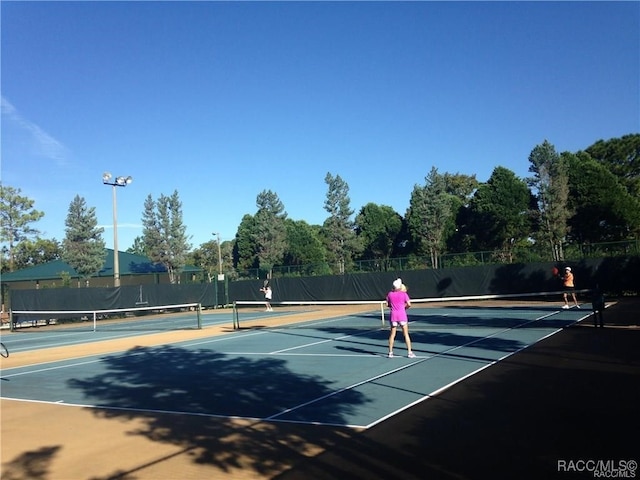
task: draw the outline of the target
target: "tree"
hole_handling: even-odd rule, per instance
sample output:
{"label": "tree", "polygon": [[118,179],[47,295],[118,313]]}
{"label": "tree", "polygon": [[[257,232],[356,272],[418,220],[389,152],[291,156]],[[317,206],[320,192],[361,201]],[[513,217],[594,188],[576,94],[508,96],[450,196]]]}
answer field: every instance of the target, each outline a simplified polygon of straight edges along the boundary
{"label": "tree", "polygon": [[191,247],[189,243],[182,215],[182,207],[177,190],[170,196],[161,195],[156,203],[150,194],[145,201],[142,221],[143,227],[144,250],[153,262],[164,266],[168,272],[170,283],[179,283],[179,274],[185,264],[186,256]]}
{"label": "tree", "polygon": [[640,233],[640,197],[631,195],[624,184],[624,180],[610,172],[604,164],[593,159],[585,151],[576,154],[562,153],[569,166],[569,182],[570,188],[569,205],[574,214],[569,220],[571,240],[582,243],[591,243],[629,239]]}
{"label": "tree", "polygon": [[137,255],[144,256],[149,256],[145,249],[144,238],[141,236],[137,236],[134,240],[132,246],[127,249],[126,252]]}
{"label": "tree", "polygon": [[509,262],[513,261],[513,250],[516,245],[526,240],[530,234],[531,228],[531,221],[530,210],[533,199],[525,181],[518,178],[511,170],[500,166],[495,168],[487,183],[480,185],[471,200],[469,207],[469,223],[478,248],[483,249],[499,249],[506,257]]}
{"label": "tree", "polygon": [[267,278],[271,278],[272,272],[274,266],[282,263],[287,246],[287,241],[285,221],[287,214],[282,203],[276,194],[269,190],[261,192],[257,197],[256,202],[258,209],[254,219],[255,221],[252,236],[256,249],[257,258],[260,269],[268,271]]}
{"label": "tree", "polygon": [[200,245],[200,247],[189,253],[187,257],[192,264],[201,268],[207,274],[207,282],[211,283],[219,271],[218,258],[218,244],[217,240],[211,240]]}
{"label": "tree", "polygon": [[26,239],[17,244],[15,250],[15,268],[18,270],[47,263],[61,258],[62,254],[62,248],[59,242],[54,239],[48,239],[36,238],[35,241]]}
{"label": "tree", "polygon": [[255,229],[255,219],[253,215],[245,214],[242,219],[236,233],[233,255],[234,261],[234,266],[239,270],[246,270],[258,267],[258,263],[255,245],[253,239],[253,233]]}
{"label": "tree", "polygon": [[36,229],[32,228],[31,224],[37,221],[43,217],[44,213],[33,208],[34,200],[28,198],[20,195],[22,190],[0,184],[0,241],[4,242],[8,244],[7,252],[9,261],[8,271],[14,271],[15,267],[15,247],[17,243],[39,233]]}
{"label": "tree", "polygon": [[295,221],[287,218],[285,221],[287,241],[287,248],[284,258],[284,265],[299,266],[307,266],[305,273],[309,274],[316,273],[326,273],[324,267],[326,260],[326,250],[320,237],[320,227],[310,225],[304,221]]}
{"label": "tree", "polygon": [[585,150],[594,159],[603,165],[612,173],[616,176],[627,189],[629,194],[640,199],[640,134],[630,134],[617,138],[611,139],[607,141],[600,140]]}
{"label": "tree", "polygon": [[474,192],[478,187],[479,183],[475,175],[467,175],[458,173],[452,174],[445,172],[443,175],[443,179],[445,183],[445,191],[449,194],[460,200],[464,204],[466,205],[472,196]]}
{"label": "tree", "polygon": [[87,207],[85,199],[77,195],[70,205],[66,221],[65,237],[62,243],[63,252],[62,259],[72,267],[85,281],[85,286],[89,286],[89,278],[97,273],[103,268],[106,255],[105,243],[102,237],[104,229],[97,226],[97,218],[95,214],[95,207]]}
{"label": "tree", "polygon": [[218,244],[218,240],[211,240],[202,244],[187,255],[187,263],[198,266],[207,274],[207,280],[210,284],[221,270],[220,259],[222,262],[222,271],[228,275],[232,268],[232,256],[233,242],[228,241]]}
{"label": "tree", "polygon": [[437,168],[433,167],[425,179],[425,186],[415,185],[411,196],[409,209],[407,213],[407,222],[410,233],[419,251],[425,251],[430,255],[432,268],[439,268],[439,258],[445,247],[447,227],[451,224],[453,218],[451,197],[446,190],[446,184],[443,176],[438,173]]}
{"label": "tree", "polygon": [[398,238],[402,232],[403,222],[402,218],[392,207],[383,205],[377,205],[373,203],[367,203],[360,211],[355,220],[356,233],[359,237],[363,247],[363,258],[381,260],[386,264],[394,252]]}
{"label": "tree", "polygon": [[351,218],[354,212],[350,207],[349,186],[339,175],[333,176],[327,172],[325,179],[328,189],[324,206],[329,215],[323,224],[322,233],[327,246],[329,255],[333,258],[339,274],[344,274],[348,265],[357,254],[362,250],[354,230],[354,224]]}
{"label": "tree", "polygon": [[535,190],[537,203],[536,220],[538,224],[538,240],[550,246],[553,260],[558,261],[564,260],[563,242],[565,241],[568,231],[568,220],[571,215],[568,206],[568,171],[566,163],[556,152],[554,147],[546,139],[542,144],[535,147],[529,155],[530,166],[529,171],[535,175],[528,180],[529,185]]}
{"label": "tree", "polygon": [[445,184],[445,192],[450,195],[451,208],[451,216],[445,229],[446,247],[449,251],[458,252],[468,251],[471,246],[472,237],[469,231],[468,207],[473,194],[480,185],[475,175],[471,176],[457,173],[453,174],[444,172],[443,176]]}

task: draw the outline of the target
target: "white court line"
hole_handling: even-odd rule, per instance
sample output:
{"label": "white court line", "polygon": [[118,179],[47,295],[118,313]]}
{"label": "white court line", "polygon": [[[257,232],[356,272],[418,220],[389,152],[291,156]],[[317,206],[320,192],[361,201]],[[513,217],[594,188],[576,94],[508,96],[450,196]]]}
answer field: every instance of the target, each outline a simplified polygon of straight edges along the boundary
{"label": "white court line", "polygon": [[197,412],[180,411],[178,410],[150,409],[127,407],[106,406],[89,404],[66,403],[62,400],[54,401],[49,401],[25,399],[8,397],[2,397],[2,400],[32,403],[64,406],[67,407],[76,407],[105,410],[111,410],[129,412],[134,412],[160,414],[173,414],[203,417],[229,419],[238,419],[258,421],[263,421],[264,419],[254,417],[250,417],[227,415],[212,414]]}
{"label": "white court line", "polygon": [[[104,327],[108,330],[100,329],[98,331],[88,330],[69,332],[44,331],[40,332],[16,332],[16,334],[23,334],[13,338],[17,344],[18,342],[23,343],[28,342],[34,346],[14,346],[11,352],[28,352],[42,349],[101,342],[123,338],[134,338],[157,334],[159,332],[171,331],[166,329],[162,330],[158,329],[153,331],[141,332],[135,330],[129,330],[114,328]],[[65,339],[64,337],[77,336],[81,335],[85,337],[96,334],[100,335],[104,335],[104,338],[82,338],[77,341]],[[56,342],[33,345],[33,343],[43,339],[48,340],[61,340]],[[228,323],[226,320],[211,323],[207,322],[205,326],[213,326]],[[26,335],[33,335],[32,339],[26,336]],[[153,320],[153,322],[158,322],[158,320]]]}
{"label": "white court line", "polygon": [[[554,330],[531,344],[526,345],[497,359],[454,381],[386,415],[367,425],[350,425],[330,423],[287,420],[279,419],[278,417],[312,404],[326,399],[397,372],[451,352],[469,345],[534,322],[562,312],[560,310],[535,319],[524,322],[516,326],[503,329],[488,336],[477,339],[462,345],[456,346],[425,358],[420,356],[418,360],[348,386],[339,389],[333,392],[286,409],[270,416],[262,418],[201,413],[195,412],[133,408],[64,403],[60,400],[55,402],[49,401],[31,400],[7,397],[2,397],[3,400],[7,400],[56,405],[111,410],[150,413],[177,414],[202,417],[243,419],[255,421],[270,421],[287,423],[368,429],[393,416],[411,407],[436,396],[454,385],[507,358],[561,331],[565,327]],[[63,368],[70,366],[94,363],[101,359],[52,368],[50,369]],[[592,313],[585,311],[585,315],[568,325],[572,325],[589,317]],[[237,336],[229,336],[224,339],[235,338]],[[254,334],[269,333],[267,332],[257,332]],[[24,374],[38,372],[24,372]],[[265,355],[259,353],[255,355]]]}
{"label": "white court line", "polygon": [[[119,334],[111,336],[107,338],[91,339],[88,341],[80,339],[77,341],[69,341],[69,340],[41,345],[39,344],[33,347],[28,347],[26,348],[18,346],[12,348],[12,352],[30,352],[48,348],[54,348],[66,346],[70,346],[84,344],[89,344],[129,337],[134,338],[155,334],[159,332],[149,332],[133,335],[131,333],[125,334]],[[85,331],[87,332],[78,332],[78,335],[83,334],[93,334],[94,332]],[[58,335],[57,333],[51,333],[51,335]],[[23,339],[16,339],[16,342],[21,340]]]}
{"label": "white court line", "polygon": [[[552,336],[563,330],[565,327],[554,330],[533,343],[526,345],[495,360],[491,361],[487,364],[448,384],[443,386],[405,406],[392,412],[381,418],[361,428],[368,429],[395,415],[396,415],[416,405],[434,397],[455,385],[488,368],[507,358],[528,348],[535,344]],[[452,351],[465,346],[463,345],[436,354],[434,357],[450,353]],[[588,313],[568,325],[573,325],[582,321],[591,315]],[[539,318],[543,319],[561,311],[559,311]]]}
{"label": "white court line", "polygon": [[[290,357],[334,357],[338,358],[343,357],[368,357],[377,358],[382,357],[386,359],[387,355],[372,353],[365,354],[361,353],[347,354],[343,354],[329,353],[325,354],[319,353],[278,353],[277,356]],[[243,352],[239,351],[227,352],[219,352],[224,355],[247,356],[254,356],[277,355],[273,353],[253,352]],[[420,359],[424,357],[416,357]]]}
{"label": "white court line", "polygon": [[[326,399],[359,386],[389,375],[405,369],[418,363],[420,363],[426,359],[425,359],[407,364],[392,370],[383,373],[349,386],[341,388],[335,391],[287,409],[265,418],[264,420],[272,420],[287,413],[289,413],[298,409]],[[307,422],[299,422],[302,423],[309,423]]]}
{"label": "white court line", "polygon": [[[507,328],[497,331],[490,335],[451,348],[425,358],[421,357],[418,361],[407,364],[401,367],[339,389],[326,395],[317,398],[289,408],[264,419],[267,420],[273,420],[283,415],[334,396],[362,385],[368,383],[410,367],[444,355],[456,350],[479,342],[503,333],[549,317],[560,313],[560,311],[553,312],[533,319],[525,321],[515,326]],[[515,351],[509,353],[497,360],[492,361],[488,364],[440,389],[436,391],[439,392],[488,367],[530,346],[526,345]],[[431,393],[401,408],[366,426],[359,426],[362,428],[368,429],[387,418],[403,411],[420,402],[432,397],[435,393]],[[536,343],[556,333],[563,329],[558,329],[536,341]],[[293,423],[308,423],[306,422],[290,422]]]}
{"label": "white court line", "polygon": [[[11,374],[2,374],[2,378],[8,378],[26,375],[56,370],[97,363],[103,360],[102,358],[98,358],[94,360],[90,360],[82,362],[76,362],[66,365],[59,365],[46,368],[42,368],[35,370],[30,370]],[[29,365],[31,366],[15,367],[15,369],[26,368],[34,365]],[[143,352],[138,353],[132,355],[139,355]],[[52,362],[47,362],[40,365],[48,363],[54,363]],[[56,361],[59,362],[64,362],[62,361]]]}
{"label": "white court line", "polygon": [[[230,333],[229,336],[214,337],[204,340],[195,341],[191,340],[180,341],[164,343],[160,345],[149,347],[150,348],[155,348],[159,346],[176,345],[196,346],[197,345],[211,343],[231,340],[237,338],[237,337]],[[64,360],[54,360],[26,365],[18,367],[9,367],[2,370],[9,371],[15,369],[23,369],[41,365],[70,361],[75,360],[72,358]],[[107,356],[118,355],[131,349],[126,349],[109,352],[105,352],[104,354],[94,354],[78,357],[76,359],[98,357],[103,358]],[[269,333],[266,331],[243,334],[244,336],[259,335]],[[78,363],[71,363],[67,365],[61,366],[59,368],[71,367],[84,364],[84,362]],[[118,336],[87,343],[95,343],[120,338],[120,334],[119,336]],[[157,332],[151,332],[138,335],[132,337],[135,337],[153,335],[157,334]],[[27,351],[39,350],[37,349],[32,349]],[[4,378],[10,375],[3,375]],[[127,337],[132,335],[122,335]],[[56,346],[66,346],[62,344]]]}
{"label": "white court line", "polygon": [[275,355],[293,350],[304,348],[330,342],[339,341],[352,337],[360,336],[370,332],[380,330],[380,328],[376,328],[378,329],[373,329],[362,332],[357,334],[353,334],[347,335],[340,337],[322,340],[305,344],[276,351],[270,352],[267,354],[271,355]]}

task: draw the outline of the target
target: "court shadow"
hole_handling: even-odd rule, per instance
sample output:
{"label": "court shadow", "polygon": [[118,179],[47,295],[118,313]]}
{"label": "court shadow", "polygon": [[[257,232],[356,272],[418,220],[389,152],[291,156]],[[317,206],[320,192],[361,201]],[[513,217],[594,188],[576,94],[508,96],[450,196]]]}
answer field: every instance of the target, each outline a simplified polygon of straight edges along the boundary
{"label": "court shadow", "polygon": [[[637,444],[629,434],[640,429],[640,417],[636,414],[640,396],[637,385],[640,356],[637,348],[640,330],[602,329],[574,327],[565,330],[441,392],[429,400],[416,405],[290,470],[273,479],[280,480],[333,478],[348,479],[516,479],[525,480],[605,477],[614,471],[628,477],[634,476],[636,463],[632,462],[632,470],[624,468],[616,470],[616,459],[637,459]],[[627,326],[636,325],[640,302],[636,300],[620,313],[609,312],[610,320]],[[571,459],[591,459],[602,468],[595,472],[572,472],[558,467]]]}
{"label": "court shadow", "polygon": [[[518,308],[509,308],[449,307],[454,314],[450,315],[445,311],[431,313],[427,311],[419,314],[413,313],[407,315],[414,328],[488,328],[511,329],[552,328],[563,328],[571,325],[578,319],[571,316],[554,317],[546,315],[540,315],[545,318],[536,319],[526,315],[531,309],[526,307]],[[558,311],[558,308],[549,308],[549,312]],[[548,310],[535,309],[541,313]],[[525,315],[515,315],[521,312],[525,313]],[[584,310],[575,310],[581,314]],[[479,315],[473,315],[476,311]]]}
{"label": "court shadow", "polygon": [[384,356],[386,355],[382,353],[380,348],[370,348],[368,349],[350,346],[336,345],[336,349],[338,350],[350,352],[358,354]]}
{"label": "court shadow", "polygon": [[37,480],[41,479],[44,480],[51,477],[50,467],[56,455],[63,447],[57,446],[47,446],[34,451],[26,451],[14,459],[2,463],[2,480],[19,480],[24,479]]}
{"label": "court shadow", "polygon": [[[87,400],[101,408],[92,411],[101,418],[143,419],[145,427],[133,432],[154,441],[179,446],[186,452],[195,464],[212,465],[225,472],[240,468],[248,468],[262,475],[270,475],[284,468],[277,461],[278,452],[286,452],[286,456],[304,456],[309,448],[330,444],[336,440],[331,430],[317,439],[317,445],[310,445],[300,433],[304,426],[276,424],[281,414],[307,402],[330,395],[334,391],[330,383],[317,376],[300,374],[290,371],[283,360],[276,358],[251,359],[245,356],[228,356],[208,349],[190,350],[173,346],[136,347],[122,354],[105,357],[98,363],[99,373],[69,380],[68,387],[82,391]],[[344,391],[331,402],[314,404],[314,415],[325,419],[327,424],[345,425],[345,415],[368,401],[365,395],[355,391]],[[116,478],[127,478],[124,473],[119,471]]]}
{"label": "court shadow", "polygon": [[[479,349],[483,349],[489,352],[515,352],[526,346],[524,342],[496,337],[488,337],[482,334],[476,335],[457,333],[409,329],[414,352],[418,353],[437,353],[442,350],[439,346],[449,347],[469,346]],[[307,333],[310,338],[324,338],[334,336],[342,337],[333,341],[336,349],[353,351],[357,353],[386,355],[387,350],[388,330],[384,329],[370,330],[357,328],[335,327],[316,328],[318,335]],[[404,344],[402,333],[398,332],[396,336],[396,341],[399,347]]]}

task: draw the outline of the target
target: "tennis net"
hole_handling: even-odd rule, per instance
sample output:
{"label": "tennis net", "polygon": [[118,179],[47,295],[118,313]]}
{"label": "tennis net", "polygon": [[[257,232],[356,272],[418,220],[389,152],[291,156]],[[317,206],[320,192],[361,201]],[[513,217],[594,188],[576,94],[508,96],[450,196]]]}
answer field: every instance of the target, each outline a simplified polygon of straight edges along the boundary
{"label": "tennis net", "polygon": [[201,313],[202,309],[200,303],[188,303],[184,304],[93,310],[32,310],[22,311],[14,310],[10,311],[10,330],[24,332],[33,331],[40,327],[45,327],[53,331],[73,329],[80,330],[163,330],[198,329],[202,328]]}
{"label": "tennis net", "polygon": [[[521,317],[535,312],[542,317],[547,312],[562,310],[562,301],[561,292],[537,292],[531,293],[462,296],[456,297],[421,298],[411,299],[411,308],[407,311],[412,328],[436,328],[455,324],[468,327],[489,325],[497,326],[511,322],[519,323]],[[333,319],[346,328],[380,328],[381,323],[385,328],[390,314],[385,301],[365,301],[271,302],[272,311],[265,310],[265,301],[236,301],[233,305],[233,328],[285,328],[304,327],[310,322]],[[456,320],[450,320],[455,316]]]}
{"label": "tennis net", "polygon": [[293,301],[270,302],[273,311],[265,310],[265,303],[257,301],[236,301],[233,305],[233,329],[239,329],[242,321],[243,328],[276,327],[283,327],[316,320],[335,318],[351,319],[352,322],[365,324],[370,326],[373,322],[384,323],[384,310],[386,303],[379,301],[319,301],[315,302]]}

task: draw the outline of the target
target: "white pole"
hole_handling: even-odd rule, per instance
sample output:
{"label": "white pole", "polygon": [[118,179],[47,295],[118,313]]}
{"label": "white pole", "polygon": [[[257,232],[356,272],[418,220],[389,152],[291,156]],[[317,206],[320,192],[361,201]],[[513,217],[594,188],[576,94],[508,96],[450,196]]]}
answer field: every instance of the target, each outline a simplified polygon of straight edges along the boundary
{"label": "white pole", "polygon": [[222,263],[221,249],[220,240],[220,235],[217,231],[217,233],[215,233],[217,237],[218,257],[219,267],[219,272],[220,276],[223,272]]}
{"label": "white pole", "polygon": [[116,190],[116,186],[114,185],[112,186],[113,194],[112,198],[113,204],[113,215],[114,237],[114,257],[113,261],[114,281],[114,287],[120,287],[119,257],[118,247],[117,228],[117,209]]}

